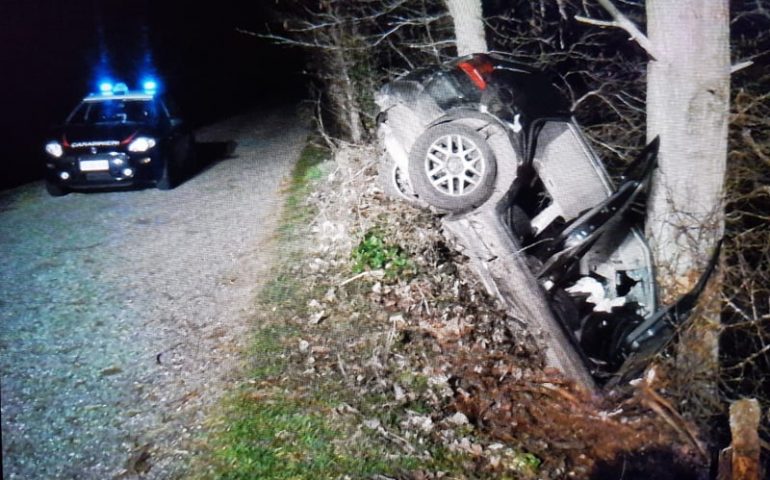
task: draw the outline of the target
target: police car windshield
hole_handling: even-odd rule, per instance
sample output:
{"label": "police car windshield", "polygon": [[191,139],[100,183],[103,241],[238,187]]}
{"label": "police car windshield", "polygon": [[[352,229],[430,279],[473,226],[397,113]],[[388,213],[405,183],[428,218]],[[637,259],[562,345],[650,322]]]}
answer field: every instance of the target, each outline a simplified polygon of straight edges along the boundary
{"label": "police car windshield", "polygon": [[102,101],[91,101],[83,102],[73,113],[69,119],[69,123],[84,124],[127,123],[142,123],[151,122],[157,119],[158,112],[156,105],[152,100],[140,99],[110,99]]}

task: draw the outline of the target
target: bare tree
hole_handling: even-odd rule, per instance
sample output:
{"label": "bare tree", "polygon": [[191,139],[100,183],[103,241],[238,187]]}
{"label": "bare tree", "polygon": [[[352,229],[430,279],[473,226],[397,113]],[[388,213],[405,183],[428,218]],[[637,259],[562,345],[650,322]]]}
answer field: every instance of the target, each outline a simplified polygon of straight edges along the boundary
{"label": "bare tree", "polygon": [[[724,189],[727,155],[730,96],[730,33],[729,0],[645,0],[647,36],[609,0],[596,0],[612,17],[610,21],[579,17],[578,21],[625,30],[647,55],[646,130],[648,141],[660,135],[659,165],[654,178],[647,207],[646,230],[654,254],[658,283],[663,302],[670,302],[693,288],[716,243],[724,234]],[[702,422],[720,408],[718,391],[720,314],[721,308],[721,280],[714,282],[702,297],[699,311],[690,325],[680,330],[677,365],[671,375],[687,380],[675,388],[679,398],[688,400],[689,410],[697,412]]]}
{"label": "bare tree", "polygon": [[647,228],[659,271],[659,281],[665,297],[670,298],[689,290],[697,282],[699,269],[707,261],[710,251],[723,230],[722,198],[727,152],[727,135],[730,85],[729,32],[729,0],[646,0],[648,37],[609,0],[597,0],[613,19],[608,21],[577,17],[579,21],[596,25],[617,27],[626,31],[649,55],[646,104],[648,141],[660,135],[659,168],[655,177],[648,207]]}
{"label": "bare tree", "polygon": [[[643,50],[628,42],[624,31],[617,28],[596,28],[573,21],[573,17],[604,25],[615,23],[604,21],[595,22],[595,18],[604,14],[603,8],[596,4],[579,0],[561,0],[553,2],[543,0],[539,2],[520,2],[495,9],[489,8],[489,15],[486,19],[490,50],[508,54],[529,65],[558,75],[557,85],[571,101],[571,109],[612,174],[624,171],[628,159],[633,158],[645,140],[645,78],[647,55]],[[632,17],[643,15],[643,7],[627,4]]]}
{"label": "bare tree", "polygon": [[373,93],[380,84],[393,77],[424,63],[433,63],[450,58],[450,51],[455,43],[452,37],[451,21],[442,0],[395,0],[373,1],[323,0],[311,3],[294,0],[287,0],[274,7],[276,20],[267,26],[266,31],[254,32],[241,29],[242,33],[261,36],[282,45],[303,49],[309,52],[306,73],[314,80],[317,87],[319,108],[330,121],[327,125],[337,139],[360,144],[368,139],[373,132],[376,110],[373,100]]}

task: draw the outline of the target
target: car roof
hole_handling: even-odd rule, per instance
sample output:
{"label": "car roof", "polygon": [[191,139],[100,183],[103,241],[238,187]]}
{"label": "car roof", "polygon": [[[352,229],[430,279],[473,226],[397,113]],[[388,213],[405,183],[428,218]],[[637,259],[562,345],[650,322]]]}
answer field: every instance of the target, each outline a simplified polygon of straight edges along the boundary
{"label": "car roof", "polygon": [[103,94],[91,94],[83,99],[84,102],[99,102],[111,100],[150,100],[154,99],[156,95],[154,94],[142,92],[127,92],[129,93],[113,94],[115,93]]}

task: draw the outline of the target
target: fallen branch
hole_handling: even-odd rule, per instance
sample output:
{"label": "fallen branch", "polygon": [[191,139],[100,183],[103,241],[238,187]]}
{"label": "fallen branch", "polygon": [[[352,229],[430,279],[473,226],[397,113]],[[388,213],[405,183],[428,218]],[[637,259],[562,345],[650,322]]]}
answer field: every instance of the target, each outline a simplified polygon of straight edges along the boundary
{"label": "fallen branch", "polygon": [[358,279],[368,276],[374,276],[381,279],[384,275],[384,270],[372,270],[370,271],[366,271],[349,278],[338,285],[340,287],[352,282]]}
{"label": "fallen branch", "polygon": [[709,458],[706,450],[695,434],[681,415],[670,403],[656,392],[652,385],[657,375],[655,367],[654,366],[647,370],[644,378],[631,383],[638,388],[638,392],[641,396],[642,403],[657,414],[677,432],[688,440],[691,445],[698,451],[703,459]]}

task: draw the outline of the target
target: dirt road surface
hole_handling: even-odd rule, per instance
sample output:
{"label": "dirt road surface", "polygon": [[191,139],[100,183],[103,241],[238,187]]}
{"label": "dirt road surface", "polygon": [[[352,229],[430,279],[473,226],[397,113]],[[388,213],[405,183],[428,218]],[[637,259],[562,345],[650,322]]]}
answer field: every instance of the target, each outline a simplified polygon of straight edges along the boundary
{"label": "dirt road surface", "polygon": [[290,109],[279,109],[230,119],[197,132],[199,151],[210,164],[172,191],[145,190],[71,194],[60,198],[49,197],[38,182],[0,193],[0,353],[3,479],[38,479],[183,478],[186,461],[194,454],[195,439],[201,436],[206,413],[236,379],[254,310],[254,296],[278,246],[270,240],[281,208],[281,188],[299,154],[307,133]]}

